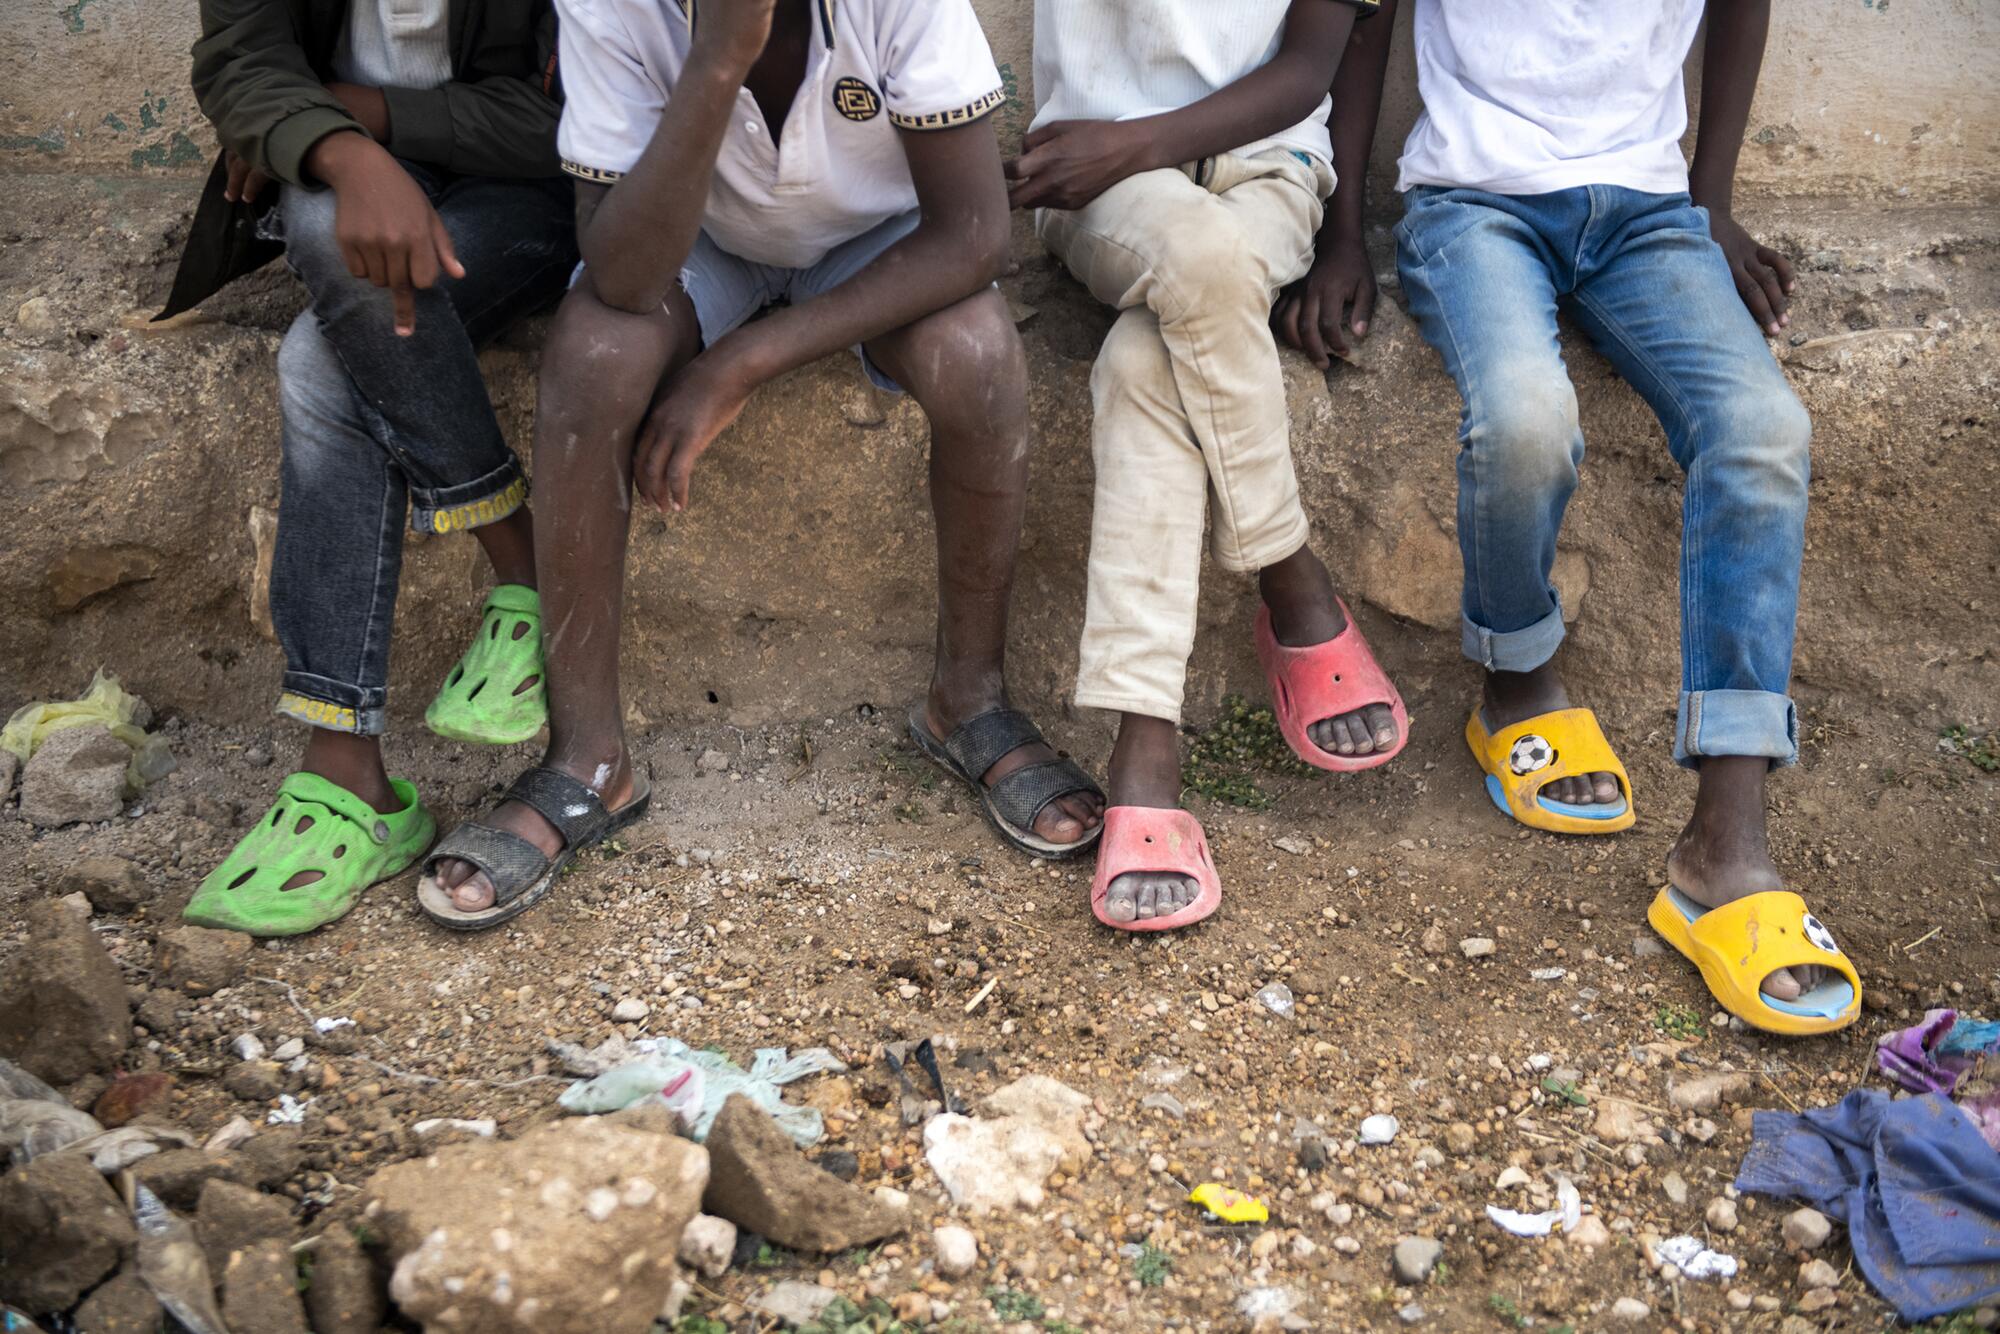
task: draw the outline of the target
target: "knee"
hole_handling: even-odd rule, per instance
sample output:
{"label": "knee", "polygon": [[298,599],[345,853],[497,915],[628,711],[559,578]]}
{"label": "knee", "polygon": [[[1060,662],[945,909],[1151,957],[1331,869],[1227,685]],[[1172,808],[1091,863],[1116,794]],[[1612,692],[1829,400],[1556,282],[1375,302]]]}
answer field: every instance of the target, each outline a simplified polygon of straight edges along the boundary
{"label": "knee", "polygon": [[1025,352],[1001,294],[990,288],[920,321],[905,344],[897,371],[905,387],[916,397],[937,431],[1024,438],[1027,427],[1027,374]]}
{"label": "knee", "polygon": [[1150,264],[1162,286],[1182,299],[1192,309],[1208,309],[1232,303],[1261,302],[1266,298],[1265,276],[1252,246],[1236,222],[1218,209],[1186,225],[1168,228],[1159,236]]}
{"label": "knee", "polygon": [[337,202],[331,189],[312,190],[288,185],[283,189],[281,215],[287,260],[310,280],[325,276],[351,277],[339,247],[337,235]]}
{"label": "knee", "polygon": [[699,345],[695,334],[677,329],[665,311],[648,317],[613,308],[595,295],[587,281],[579,281],[562,300],[541,353],[538,375],[536,450],[561,452],[585,440],[598,441],[635,430],[650,405],[663,374],[673,364],[680,344]]}
{"label": "knee", "polygon": [[1704,415],[1700,421],[1702,456],[1724,466],[1732,475],[1731,481],[1747,495],[1764,497],[1773,503],[1803,503],[1810,471],[1811,419],[1788,386],[1778,385],[1756,393],[1737,395],[1724,405]]}
{"label": "knee", "polygon": [[1472,455],[1482,481],[1534,495],[1575,485],[1580,436],[1576,394],[1566,376],[1535,373],[1500,376],[1497,388],[1483,386],[1490,401],[1468,420],[1463,447]]}

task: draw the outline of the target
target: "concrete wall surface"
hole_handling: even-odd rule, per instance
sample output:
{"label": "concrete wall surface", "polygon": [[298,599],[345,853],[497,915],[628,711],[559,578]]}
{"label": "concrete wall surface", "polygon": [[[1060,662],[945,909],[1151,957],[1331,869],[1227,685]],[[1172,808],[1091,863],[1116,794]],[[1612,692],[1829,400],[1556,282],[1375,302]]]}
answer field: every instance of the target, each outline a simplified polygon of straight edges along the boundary
{"label": "concrete wall surface", "polygon": [[[1990,0],[1788,0],[1773,6],[1772,32],[1741,174],[1745,194],[1967,199],[1989,196],[2000,182],[2000,5]],[[0,158],[17,169],[195,171],[206,163],[213,144],[189,93],[187,52],[198,30],[195,0],[8,0],[0,6],[0,66],[11,73],[0,90]],[[1017,135],[1031,108],[1031,0],[974,0],[1016,102],[1003,113],[1003,129]],[[1401,17],[1375,166],[1386,171],[1418,107],[1407,14]]]}

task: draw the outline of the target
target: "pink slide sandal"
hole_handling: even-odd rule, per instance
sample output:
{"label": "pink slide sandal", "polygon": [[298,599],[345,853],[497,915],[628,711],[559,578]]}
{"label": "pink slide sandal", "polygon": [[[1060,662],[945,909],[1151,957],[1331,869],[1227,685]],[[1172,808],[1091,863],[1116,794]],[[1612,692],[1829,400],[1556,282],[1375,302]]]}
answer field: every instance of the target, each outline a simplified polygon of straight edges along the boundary
{"label": "pink slide sandal", "polygon": [[[1404,702],[1379,665],[1344,601],[1339,602],[1348,626],[1334,639],[1317,645],[1293,648],[1277,642],[1268,608],[1259,607],[1256,629],[1258,655],[1273,695],[1274,711],[1285,739],[1301,761],[1320,769],[1338,772],[1355,772],[1380,767],[1400,753],[1408,741],[1408,719]],[[1351,713],[1368,704],[1386,704],[1391,708],[1398,736],[1391,750],[1350,757],[1327,752],[1316,744],[1306,729],[1314,723]]]}
{"label": "pink slide sandal", "polygon": [[[1195,817],[1183,810],[1128,806],[1106,808],[1091,895],[1092,912],[1100,923],[1117,930],[1136,932],[1166,931],[1192,925],[1212,915],[1220,905],[1222,891],[1203,828]],[[1145,872],[1189,877],[1200,887],[1196,900],[1171,916],[1123,922],[1112,919],[1105,908],[1110,885],[1122,875]]]}

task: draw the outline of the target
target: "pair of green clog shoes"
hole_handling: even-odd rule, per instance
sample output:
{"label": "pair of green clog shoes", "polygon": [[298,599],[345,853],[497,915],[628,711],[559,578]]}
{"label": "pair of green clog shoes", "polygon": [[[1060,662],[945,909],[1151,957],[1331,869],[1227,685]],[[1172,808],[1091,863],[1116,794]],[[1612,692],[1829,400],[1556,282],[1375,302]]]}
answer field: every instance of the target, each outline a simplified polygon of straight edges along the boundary
{"label": "pair of green clog shoes", "polygon": [[[182,915],[191,923],[270,937],[309,932],[348,913],[368,887],[401,873],[423,856],[436,837],[437,825],[408,780],[390,780],[402,806],[387,814],[317,774],[298,772],[282,780],[275,804],[199,887]],[[458,741],[505,746],[532,739],[547,721],[539,596],[534,589],[512,584],[497,586],[486,600],[479,632],[424,715],[427,727],[437,734]]]}

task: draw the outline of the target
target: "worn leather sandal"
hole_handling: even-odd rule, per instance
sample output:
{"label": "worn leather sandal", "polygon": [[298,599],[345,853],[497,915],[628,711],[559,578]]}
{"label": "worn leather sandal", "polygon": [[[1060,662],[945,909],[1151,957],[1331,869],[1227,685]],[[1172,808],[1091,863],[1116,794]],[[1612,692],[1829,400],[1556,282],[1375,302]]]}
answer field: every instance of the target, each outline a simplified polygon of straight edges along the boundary
{"label": "worn leather sandal", "polygon": [[[433,921],[454,931],[485,930],[516,917],[547,896],[562,873],[579,854],[642,817],[650,805],[651,789],[644,776],[636,773],[634,797],[616,811],[607,810],[598,795],[584,783],[553,768],[540,765],[517,778],[504,797],[531,807],[564,836],[564,846],[553,858],[521,836],[485,825],[463,823],[437,844],[427,859],[417,893],[420,909]],[[495,901],[486,908],[471,913],[455,907],[450,892],[437,878],[438,863],[452,859],[468,862],[484,873],[494,889]]]}

